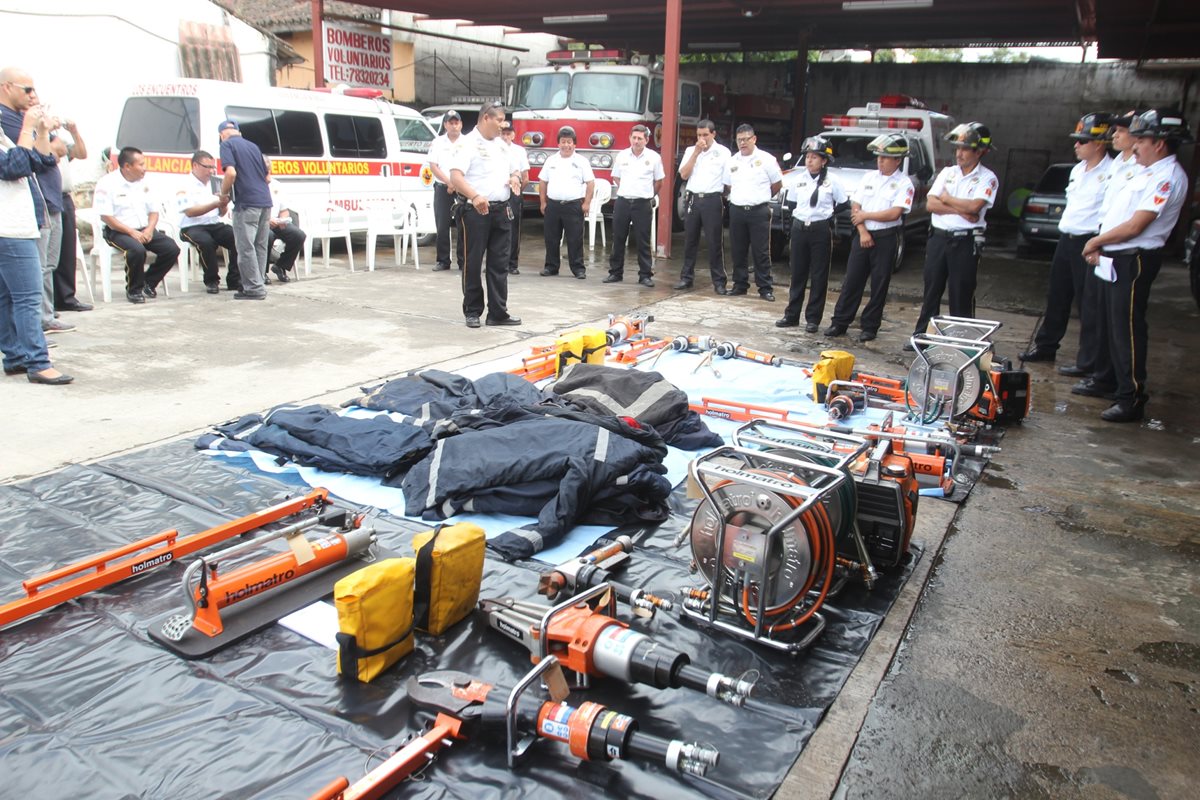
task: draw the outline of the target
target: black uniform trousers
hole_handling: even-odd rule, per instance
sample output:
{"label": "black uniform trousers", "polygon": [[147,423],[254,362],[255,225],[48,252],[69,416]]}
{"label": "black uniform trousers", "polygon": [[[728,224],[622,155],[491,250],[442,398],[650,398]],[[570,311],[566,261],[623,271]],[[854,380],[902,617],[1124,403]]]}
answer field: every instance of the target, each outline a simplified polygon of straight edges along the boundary
{"label": "black uniform trousers", "polygon": [[1050,270],[1046,304],[1042,323],[1035,336],[1034,341],[1035,348],[1056,351],[1068,327],[1072,306],[1077,305],[1080,313],[1080,355],[1075,362],[1085,361],[1089,366],[1094,361],[1095,337],[1095,320],[1092,314],[1093,309],[1085,308],[1084,301],[1086,276],[1093,270],[1084,260],[1082,252],[1087,240],[1096,234],[1092,233],[1079,235],[1063,233],[1057,244]]}
{"label": "black uniform trousers", "polygon": [[229,290],[240,290],[241,286],[237,263],[237,255],[234,231],[230,225],[223,223],[215,223],[180,228],[180,237],[197,247],[200,257],[204,283],[206,287],[220,286],[218,247],[224,247],[228,253],[228,266],[226,285]]}
{"label": "black uniform trousers", "polygon": [[460,222],[465,252],[465,265],[462,276],[464,317],[482,317],[485,311],[484,264],[486,255],[486,300],[487,318],[496,321],[507,319],[507,285],[511,223],[508,217],[508,200],[489,203],[488,214],[480,214],[472,205],[465,208]]}
{"label": "black uniform trousers", "polygon": [[613,220],[613,244],[609,265],[609,274],[618,277],[623,277],[623,271],[626,243],[631,226],[638,253],[638,271],[639,279],[651,278],[653,263],[650,236],[652,208],[652,198],[638,198],[634,199],[617,197],[614,203]]}
{"label": "black uniform trousers", "polygon": [[939,229],[933,229],[928,241],[923,275],[924,283],[924,296],[919,318],[914,333],[924,333],[931,318],[939,315],[942,295],[949,286],[948,303],[950,316],[973,318],[975,311],[975,291],[980,250],[975,241],[974,235],[968,232],[964,235],[950,235]]}
{"label": "black uniform trousers", "polygon": [[523,210],[523,197],[519,194],[514,194],[510,197],[509,204],[512,214],[510,236],[510,251],[508,269],[510,273],[518,271],[518,260],[520,249],[520,244]]}
{"label": "black uniform trousers", "polygon": [[870,232],[875,245],[868,248],[863,247],[857,229],[852,240],[844,279],[840,295],[832,316],[831,325],[843,328],[849,327],[858,312],[866,284],[870,280],[870,299],[863,311],[860,321],[860,327],[863,332],[876,333],[881,324],[893,272],[896,253],[896,236],[902,235],[902,226],[896,226]]}
{"label": "black uniform trousers", "polygon": [[1117,278],[1115,282],[1099,281],[1101,301],[1104,312],[1101,318],[1099,345],[1093,381],[1104,387],[1116,386],[1116,403],[1127,405],[1145,397],[1147,342],[1148,337],[1147,308],[1151,286],[1161,267],[1163,253],[1160,249],[1114,253],[1113,264]]}
{"label": "black uniform trousers", "polygon": [[771,264],[769,250],[770,221],[772,216],[766,202],[753,206],[730,205],[730,223],[729,230],[733,267],[733,290],[745,292],[749,286],[749,276],[747,262],[747,249],[754,261],[754,279],[760,293],[772,290]]}
{"label": "black uniform trousers", "polygon": [[1101,324],[1105,314],[1101,288],[1104,282],[1095,275],[1092,266],[1087,264],[1083,278],[1082,295],[1080,302],[1080,331],[1075,366],[1090,373],[1095,371],[1099,362],[1099,355],[1105,334]]}
{"label": "black uniform trousers", "polygon": [[[163,232],[156,229],[150,243],[143,244],[129,235],[117,232],[105,226],[103,230],[103,237],[108,244],[123,252],[125,260],[126,290],[127,294],[136,294],[142,292],[145,287],[155,288],[178,260],[180,253],[177,243]],[[155,254],[155,262],[149,270],[144,270],[147,252]]]}
{"label": "black uniform trousers", "polygon": [[790,243],[791,280],[788,303],[782,318],[797,323],[804,303],[806,286],[811,279],[811,295],[804,315],[808,323],[819,323],[823,315],[826,299],[832,240],[830,218],[809,223],[793,218]]}
{"label": "black uniform trousers", "polygon": [[298,256],[307,237],[305,232],[294,223],[278,228],[272,228],[270,234],[268,252],[276,241],[282,241],[284,245],[283,251],[276,260],[275,265],[277,269],[288,271],[294,268]]}
{"label": "black uniform trousers", "polygon": [[565,236],[570,270],[575,275],[585,275],[585,266],[583,258],[583,243],[584,217],[582,209],[582,199],[563,201],[547,199],[544,217],[545,270],[557,274],[561,267],[560,242]]}
{"label": "black uniform trousers", "polygon": [[683,264],[679,278],[690,283],[694,281],[695,266],[702,229],[707,244],[711,277],[715,289],[725,287],[727,279],[724,263],[722,235],[723,223],[723,205],[721,192],[697,193],[688,192],[686,198],[686,212],[684,226],[685,235]]}
{"label": "black uniform trousers", "polygon": [[434,182],[434,214],[436,230],[436,265],[449,268],[451,264],[451,235],[455,237],[457,266],[461,269],[463,265],[463,251],[460,232],[452,220],[451,210],[455,197],[453,193],[448,192],[445,184]]}
{"label": "black uniform trousers", "polygon": [[70,193],[62,192],[63,209],[61,213],[62,235],[62,244],[53,276],[53,287],[55,307],[60,310],[76,301],[76,276],[77,272],[76,223],[75,207]]}

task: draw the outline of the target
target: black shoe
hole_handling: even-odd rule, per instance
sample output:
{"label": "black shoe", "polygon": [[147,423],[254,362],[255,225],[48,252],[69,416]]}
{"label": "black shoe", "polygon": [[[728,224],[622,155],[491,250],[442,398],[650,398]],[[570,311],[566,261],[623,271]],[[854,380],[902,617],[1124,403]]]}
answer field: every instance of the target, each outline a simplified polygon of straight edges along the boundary
{"label": "black shoe", "polygon": [[728,296],[729,292],[726,287],[722,286],[714,286],[714,293],[720,296]]}
{"label": "black shoe", "polygon": [[828,327],[823,333],[823,335],[831,337],[839,337],[846,334],[847,328],[843,326],[840,326],[835,324]]}
{"label": "black shoe", "polygon": [[502,319],[494,319],[489,317],[485,320],[485,324],[489,326],[519,326],[523,323],[519,317],[509,316]]}
{"label": "black shoe", "polygon": [[145,295],[141,292],[127,292],[126,295],[128,301],[135,304],[144,304],[146,300]]}
{"label": "black shoe", "polygon": [[742,296],[747,295],[749,289],[745,288],[736,288],[736,287],[728,291],[728,296]]}
{"label": "black shoe", "polygon": [[915,347],[911,341],[905,341],[901,349],[908,352],[915,352]]}
{"label": "black shoe", "polygon": [[1107,385],[1098,383],[1092,378],[1088,378],[1081,381],[1069,390],[1074,394],[1089,397],[1100,397],[1112,400],[1115,396],[1116,387],[1112,385]]}
{"label": "black shoe", "polygon": [[27,373],[27,368],[24,366],[18,366],[14,367],[4,367],[3,369],[5,376],[13,376]]}
{"label": "black shoe", "polygon": [[520,270],[516,267],[513,267],[508,270],[508,274],[512,275],[516,275],[520,274]]}
{"label": "black shoe", "polygon": [[863,330],[857,338],[858,341],[864,343],[872,341],[877,338],[877,333],[874,331],[867,331]]}
{"label": "black shoe", "polygon": [[1053,362],[1056,357],[1056,351],[1049,348],[1034,346],[1029,350],[1019,354],[1018,359],[1023,362]]}
{"label": "black shoe", "polygon": [[614,283],[623,281],[623,276],[610,273],[601,281],[604,283]]}
{"label": "black shoe", "polygon": [[1068,377],[1073,377],[1082,378],[1090,376],[1091,372],[1072,364],[1060,367],[1057,370],[1058,374]]}
{"label": "black shoe", "polygon": [[775,297],[772,290],[768,290],[764,291],[759,292],[761,299],[771,302],[775,302]]}
{"label": "black shoe", "polygon": [[56,306],[56,310],[63,311],[83,312],[93,310],[93,305],[74,299],[72,299],[60,305]]}
{"label": "black shoe", "polygon": [[241,291],[235,292],[234,298],[240,300],[265,300],[267,296],[265,292],[260,294],[251,294]]}
{"label": "black shoe", "polygon": [[478,316],[467,316],[465,320],[466,327],[471,328],[480,328],[480,320]]}
{"label": "black shoe", "polygon": [[693,288],[693,282],[686,280],[679,280],[673,287],[673,289],[678,290],[685,290]]}
{"label": "black shoe", "polygon": [[795,320],[791,320],[785,317],[775,321],[775,327],[780,328],[799,327],[799,322]]}
{"label": "black shoe", "polygon": [[447,264],[435,264],[431,271],[435,272],[440,271],[446,271],[450,270],[450,266]]}
{"label": "black shoe", "polygon": [[586,272],[575,272],[573,274],[574,278],[581,280],[586,279]]}
{"label": "black shoe", "polygon": [[1139,421],[1144,418],[1144,410],[1148,397],[1144,395],[1127,404],[1117,403],[1101,413],[1100,417],[1103,421],[1121,423]]}
{"label": "black shoe", "polygon": [[542,276],[556,276],[560,273],[557,270],[553,271],[548,268],[544,268],[539,274]]}
{"label": "black shoe", "polygon": [[264,277],[263,284],[268,286],[272,284],[272,280],[269,274],[265,274]]}
{"label": "black shoe", "polygon": [[810,322],[805,324],[805,331],[808,333],[814,333],[818,332],[819,328],[819,323],[814,322]]}
{"label": "black shoe", "polygon": [[45,377],[40,373],[28,372],[26,376],[28,381],[31,383],[49,385],[63,385],[71,383],[74,377],[64,374],[52,378]]}
{"label": "black shoe", "polygon": [[220,289],[218,284],[206,284],[206,292],[210,294],[219,294]]}
{"label": "black shoe", "polygon": [[643,277],[638,280],[639,285],[649,288],[654,288],[655,285],[651,277]]}
{"label": "black shoe", "polygon": [[277,266],[271,269],[271,272],[273,272],[281,283],[286,283],[290,280],[287,275],[286,271],[285,271]]}
{"label": "black shoe", "polygon": [[152,285],[146,284],[143,288],[143,292],[146,298],[152,299],[157,298],[157,291]]}

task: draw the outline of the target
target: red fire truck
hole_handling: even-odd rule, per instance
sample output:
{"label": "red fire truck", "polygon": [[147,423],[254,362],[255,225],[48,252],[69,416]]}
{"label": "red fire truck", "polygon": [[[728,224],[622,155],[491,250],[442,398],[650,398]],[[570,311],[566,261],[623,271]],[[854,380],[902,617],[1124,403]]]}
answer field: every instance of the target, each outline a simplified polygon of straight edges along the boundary
{"label": "red fire truck", "polygon": [[[598,179],[610,180],[614,154],[629,146],[629,133],[635,124],[644,124],[652,131],[651,147],[660,150],[662,125],[663,75],[644,55],[627,56],[623,50],[554,50],[547,55],[548,65],[519,68],[509,109],[518,140],[528,151],[531,184],[525,193],[536,195],[541,163],[557,150],[557,132],[564,124],[575,128],[578,153],[588,159]],[[677,161],[686,147],[695,142],[695,126],[701,117],[701,89],[698,82],[680,80]]]}

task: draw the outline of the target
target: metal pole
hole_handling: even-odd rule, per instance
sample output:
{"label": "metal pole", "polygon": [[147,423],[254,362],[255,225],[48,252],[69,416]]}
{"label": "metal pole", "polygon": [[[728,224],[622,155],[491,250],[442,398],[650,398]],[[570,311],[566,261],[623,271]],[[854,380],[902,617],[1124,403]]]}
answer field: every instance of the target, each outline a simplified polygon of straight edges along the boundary
{"label": "metal pole", "polygon": [[324,16],[324,0],[311,0],[312,32],[312,38],[314,73],[314,88],[325,88],[324,71],[323,44],[324,45],[322,23]]}
{"label": "metal pole", "polygon": [[679,73],[681,34],[682,0],[667,0],[665,27],[663,107],[661,153],[665,176],[659,195],[658,224],[658,249],[662,256],[669,258],[675,210],[674,205],[676,170],[676,155],[679,133],[678,109],[679,105]]}

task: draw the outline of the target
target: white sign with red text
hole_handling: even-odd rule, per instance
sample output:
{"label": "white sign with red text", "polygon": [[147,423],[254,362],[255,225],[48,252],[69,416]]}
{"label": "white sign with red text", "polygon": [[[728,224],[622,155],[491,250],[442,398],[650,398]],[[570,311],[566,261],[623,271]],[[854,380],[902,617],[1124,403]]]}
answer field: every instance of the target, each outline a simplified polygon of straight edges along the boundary
{"label": "white sign with red text", "polygon": [[392,41],[389,35],[344,26],[329,22],[323,22],[322,41],[324,60],[324,77],[327,82],[384,90],[393,89]]}

